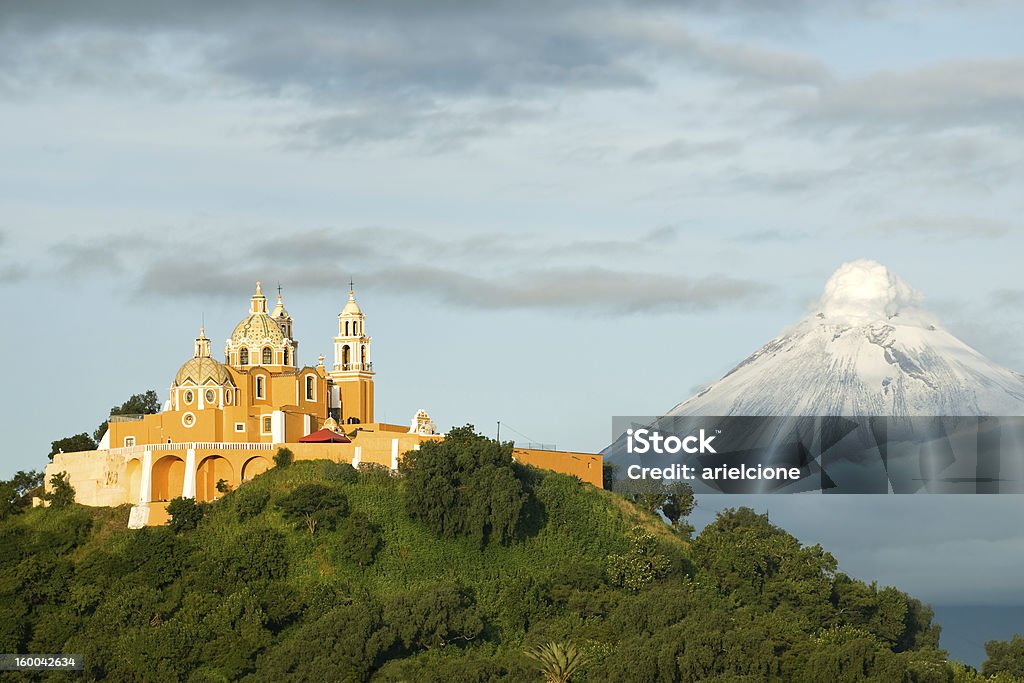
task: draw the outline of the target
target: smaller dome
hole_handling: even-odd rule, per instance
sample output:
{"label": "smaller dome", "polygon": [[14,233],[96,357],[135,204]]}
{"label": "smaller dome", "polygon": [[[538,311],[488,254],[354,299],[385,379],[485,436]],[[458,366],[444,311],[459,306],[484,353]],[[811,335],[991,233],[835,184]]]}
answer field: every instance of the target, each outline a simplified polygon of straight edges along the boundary
{"label": "smaller dome", "polygon": [[343,309],[340,315],[358,315],[362,313],[361,309],[356,302],[354,298],[350,298]]}
{"label": "smaller dome", "polygon": [[212,384],[220,386],[233,385],[230,374],[223,364],[210,357],[194,357],[183,364],[175,377],[174,386],[181,386],[188,383],[196,385],[203,385]]}
{"label": "smaller dome", "polygon": [[286,308],[284,307],[282,295],[279,287],[278,296],[276,305],[271,314],[271,318],[278,319],[291,318]]}
{"label": "smaller dome", "polygon": [[323,428],[336,432],[340,433],[341,431],[337,422],[333,417],[329,417],[323,424]]}

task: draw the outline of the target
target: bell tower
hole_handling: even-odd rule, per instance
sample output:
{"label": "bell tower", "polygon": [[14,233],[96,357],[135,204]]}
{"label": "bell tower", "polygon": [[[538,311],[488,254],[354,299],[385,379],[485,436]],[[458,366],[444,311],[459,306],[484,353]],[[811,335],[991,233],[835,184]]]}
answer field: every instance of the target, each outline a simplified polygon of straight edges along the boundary
{"label": "bell tower", "polygon": [[337,405],[340,409],[340,424],[361,423],[365,424],[374,422],[374,373],[370,353],[371,338],[365,332],[365,317],[355,299],[353,284],[350,280],[349,299],[338,317],[338,334],[334,339],[334,363],[329,374],[337,390]]}

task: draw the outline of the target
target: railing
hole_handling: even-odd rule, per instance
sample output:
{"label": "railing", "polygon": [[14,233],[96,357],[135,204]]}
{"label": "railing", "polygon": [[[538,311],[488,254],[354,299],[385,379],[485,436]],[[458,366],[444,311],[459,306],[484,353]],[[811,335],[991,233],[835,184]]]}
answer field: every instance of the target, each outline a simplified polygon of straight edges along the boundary
{"label": "railing", "polygon": [[112,423],[117,422],[131,422],[142,421],[146,415],[143,414],[121,414],[117,415],[111,415],[108,421]]}
{"label": "railing", "polygon": [[523,442],[515,441],[513,447],[530,450],[537,450],[558,451],[557,444],[550,444],[530,442]]}
{"label": "railing", "polygon": [[186,450],[192,449],[199,450],[219,450],[224,451],[233,450],[256,451],[268,451],[273,450],[275,445],[271,443],[233,442],[173,442],[169,443],[146,444],[108,449],[110,455],[133,455],[143,453],[147,450],[151,451]]}
{"label": "railing", "polygon": [[373,372],[373,362],[368,362],[366,363],[358,363],[336,364],[333,365],[333,371],[358,371]]}

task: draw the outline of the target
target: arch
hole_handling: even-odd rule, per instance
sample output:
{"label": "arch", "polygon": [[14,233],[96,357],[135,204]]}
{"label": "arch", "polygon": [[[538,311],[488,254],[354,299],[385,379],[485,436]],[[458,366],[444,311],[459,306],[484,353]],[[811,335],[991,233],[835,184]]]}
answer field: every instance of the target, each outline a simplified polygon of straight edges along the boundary
{"label": "arch", "polygon": [[249,361],[249,353],[247,348],[242,348],[239,352],[239,364],[243,366],[248,365]]}
{"label": "arch", "polygon": [[196,502],[204,502],[213,500],[223,495],[216,487],[218,481],[223,479],[233,488],[236,484],[233,469],[229,461],[224,457],[217,455],[206,456],[201,462],[197,470],[196,481]]}
{"label": "arch", "polygon": [[350,336],[350,323],[349,321],[345,321],[345,336]]}
{"label": "arch", "polygon": [[342,370],[348,370],[350,362],[350,348],[347,344],[342,347],[342,359],[341,357]]}
{"label": "arch", "polygon": [[182,496],[185,471],[185,463],[180,457],[173,455],[168,455],[161,458],[152,466],[152,500],[157,501],[166,501]]}
{"label": "arch", "polygon": [[262,375],[258,375],[255,379],[255,394],[257,399],[264,399],[266,395],[265,386],[266,388],[265,379]]}
{"label": "arch", "polygon": [[128,490],[128,502],[134,505],[140,503],[142,469],[142,465],[140,459],[130,459],[126,466],[126,478]]}
{"label": "arch", "polygon": [[352,326],[352,336],[358,336],[359,332],[358,326],[358,322],[353,321]]}
{"label": "arch", "polygon": [[262,456],[254,456],[246,461],[242,467],[242,481],[247,481],[268,470],[271,466],[270,460]]}
{"label": "arch", "polygon": [[264,347],[262,351],[262,365],[269,365],[273,364],[273,353],[271,347]]}

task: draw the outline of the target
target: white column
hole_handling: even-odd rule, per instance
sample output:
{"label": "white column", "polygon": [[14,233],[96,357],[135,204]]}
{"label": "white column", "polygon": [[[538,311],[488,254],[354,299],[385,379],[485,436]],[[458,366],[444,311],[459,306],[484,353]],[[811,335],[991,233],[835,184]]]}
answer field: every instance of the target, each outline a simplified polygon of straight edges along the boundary
{"label": "white column", "polygon": [[354,450],[355,452],[351,465],[355,468],[359,468],[358,467],[361,461],[361,450],[362,450],[361,446],[356,446]]}
{"label": "white column", "polygon": [[311,417],[308,413],[304,415],[304,432],[303,436],[308,436],[311,432]]}
{"label": "white column", "polygon": [[285,443],[285,412],[278,410],[272,412],[271,434],[273,443]]}
{"label": "white column", "polygon": [[204,409],[205,405],[205,392],[200,385],[197,389],[197,406],[199,410]]}
{"label": "white column", "polygon": [[196,492],[196,454],[194,448],[189,448],[186,455],[185,470],[182,494],[182,498],[195,498]]}
{"label": "white column", "polygon": [[399,441],[397,438],[393,438],[391,445],[391,470],[398,470],[399,446]]}
{"label": "white column", "polygon": [[139,504],[145,504],[149,503],[151,499],[152,481],[152,450],[146,449],[143,454],[142,465],[142,477],[140,485]]}

